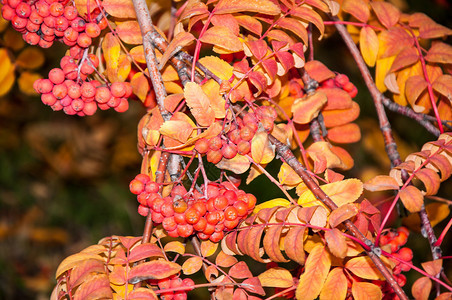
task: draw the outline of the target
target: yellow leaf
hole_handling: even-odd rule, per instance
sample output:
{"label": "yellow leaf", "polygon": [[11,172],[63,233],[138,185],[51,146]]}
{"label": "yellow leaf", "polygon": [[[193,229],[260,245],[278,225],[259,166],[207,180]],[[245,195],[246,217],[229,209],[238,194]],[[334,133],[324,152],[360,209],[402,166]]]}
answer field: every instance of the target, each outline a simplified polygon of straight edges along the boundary
{"label": "yellow leaf", "polygon": [[23,68],[28,69],[36,69],[42,66],[45,60],[43,52],[38,48],[31,47],[27,47],[19,54],[16,60],[16,64]]}
{"label": "yellow leaf", "polygon": [[376,63],[375,76],[375,82],[377,87],[380,92],[384,92],[388,89],[387,88],[384,82],[386,76],[391,67],[394,60],[396,56],[389,56],[391,57],[382,58],[378,59]]}
{"label": "yellow leaf", "polygon": [[170,120],[163,123],[159,130],[161,134],[167,136],[180,142],[184,144],[185,144],[195,128],[190,123],[183,120]]}
{"label": "yellow leaf", "polygon": [[298,174],[287,164],[283,163],[278,174],[278,178],[280,183],[284,185],[289,185],[291,186],[299,184],[302,181]]}
{"label": "yellow leaf", "polygon": [[116,71],[116,81],[119,82],[124,82],[127,78],[131,70],[131,64],[127,55],[125,54],[121,54],[118,61],[118,68]]}
{"label": "yellow leaf", "polygon": [[270,208],[279,206],[288,207],[289,207],[291,203],[287,200],[282,198],[275,198],[277,199],[270,200],[255,206],[254,211],[253,209],[253,214],[256,214],[261,210],[265,208]]}
{"label": "yellow leaf", "polygon": [[358,282],[354,281],[352,287],[352,294],[355,300],[379,300],[383,298],[381,287],[374,284],[366,282]]}
{"label": "yellow leaf", "polygon": [[33,85],[33,83],[37,80],[43,78],[39,74],[26,71],[23,71],[18,79],[18,84],[20,89],[24,94],[29,95],[37,95],[38,93],[34,90]]}
{"label": "yellow leaf", "polygon": [[80,16],[85,17],[88,13],[88,7],[89,9],[89,13],[90,13],[95,9],[98,7],[95,0],[75,0],[75,5]]}
{"label": "yellow leaf", "polygon": [[233,67],[223,60],[218,57],[214,56],[207,56],[200,59],[199,62],[212,72],[214,74],[218,77],[223,80],[228,80],[232,77],[233,73]]}
{"label": "yellow leaf", "polygon": [[343,300],[346,298],[347,290],[347,279],[344,274],[342,268],[335,268],[330,271],[323,287],[321,291],[319,299],[322,300]]}
{"label": "yellow leaf", "polygon": [[7,48],[0,48],[0,64],[2,67],[0,73],[0,82],[1,82],[8,76],[11,71],[11,69],[14,69],[12,62],[8,54],[8,51],[5,49]]}
{"label": "yellow leaf", "polygon": [[345,264],[345,268],[346,268],[357,276],[365,279],[376,280],[383,280],[384,278],[372,261],[368,256],[361,256],[359,257],[355,257],[350,260]]}
{"label": "yellow leaf", "polygon": [[393,177],[385,175],[378,175],[365,183],[364,186],[365,189],[371,191],[395,190],[399,188],[399,186],[397,182]]}
{"label": "yellow leaf", "polygon": [[[347,179],[345,180],[331,183],[320,186],[320,187],[331,199],[337,206],[341,206],[348,203],[351,203],[357,200],[362,193],[363,189],[363,183],[358,179]],[[303,192],[299,199],[297,203],[304,207],[308,207],[318,205],[324,206],[314,195],[310,190]]]}
{"label": "yellow leaf", "polygon": [[224,118],[226,114],[225,107],[225,100],[220,93],[220,86],[217,82],[212,79],[211,79],[201,86],[201,87],[204,92],[207,96],[210,102],[210,105],[214,113],[216,119],[222,119]]}
{"label": "yellow leaf", "polygon": [[341,231],[336,228],[333,229],[325,232],[325,238],[327,242],[327,245],[331,253],[335,256],[339,258],[343,258],[346,256],[347,252],[347,248],[348,248],[345,237]]}
{"label": "yellow leaf", "polygon": [[175,252],[181,255],[183,255],[185,252],[185,247],[181,242],[177,241],[173,241],[168,243],[164,246],[164,251],[167,252]]}
{"label": "yellow leaf", "polygon": [[[214,45],[214,51],[218,53],[219,52],[223,53],[223,51],[227,53],[239,52],[243,50],[243,45],[238,37],[230,30],[224,26],[213,26],[206,31],[201,37],[200,40],[201,42]],[[215,51],[217,47],[221,51]]]}
{"label": "yellow leaf", "polygon": [[184,262],[182,266],[182,270],[185,275],[190,275],[195,273],[201,269],[203,262],[201,258],[196,256],[195,257],[191,257]]}
{"label": "yellow leaf", "polygon": [[267,133],[260,125],[258,130],[255,134],[251,142],[251,153],[253,160],[257,163],[262,164],[266,164],[270,162],[274,159],[275,151],[274,147],[270,144]]}
{"label": "yellow leaf", "polygon": [[0,81],[0,96],[2,96],[9,92],[9,91],[12,87],[15,81],[15,75],[14,70],[15,72],[15,67],[11,64],[9,69],[3,69],[3,64],[2,66],[2,70],[0,73],[1,80]]}
{"label": "yellow leaf", "polygon": [[150,89],[148,78],[141,72],[136,72],[138,73],[134,74],[132,78],[130,83],[132,87],[133,92],[140,100],[144,102],[148,93]]}
{"label": "yellow leaf", "polygon": [[265,14],[272,15],[279,15],[280,11],[279,7],[272,2],[268,0],[250,0],[246,1],[236,0],[220,0],[216,6],[213,13],[218,14],[222,14],[235,13],[239,12],[241,13],[245,11]]}
{"label": "yellow leaf", "polygon": [[318,141],[320,142],[315,142],[306,149],[307,152],[311,158],[314,162],[314,171],[316,174],[321,173],[327,168],[337,168],[346,169],[346,164],[342,161],[338,155],[333,152],[333,147],[329,142],[323,141]]}
{"label": "yellow leaf", "polygon": [[185,86],[184,91],[184,95],[186,99],[186,102],[189,107],[191,112],[200,126],[210,126],[214,122],[215,118],[215,114],[210,105],[210,100],[199,85],[193,82],[188,82]]}
{"label": "yellow leaf", "polygon": [[296,289],[296,300],[312,300],[317,298],[323,287],[331,266],[331,260],[327,250],[326,250],[324,246],[315,246],[310,253],[306,261],[305,265],[305,269],[304,273],[300,276],[299,283]]}
{"label": "yellow leaf", "polygon": [[292,275],[287,269],[276,267],[277,268],[272,268],[260,274],[258,277],[263,287],[270,287],[287,288],[293,286],[293,279]]}
{"label": "yellow leaf", "polygon": [[209,240],[207,240],[201,242],[201,253],[203,257],[208,257],[214,254],[218,248],[219,243],[214,243]]}
{"label": "yellow leaf", "polygon": [[103,0],[102,2],[102,6],[106,11],[108,14],[118,18],[136,18],[135,10],[131,1],[127,0]]}
{"label": "yellow leaf", "polygon": [[373,67],[376,61],[379,48],[379,43],[378,38],[375,32],[372,28],[368,27],[363,27],[360,32],[360,37],[359,44],[362,55],[365,61],[368,66]]}
{"label": "yellow leaf", "polygon": [[107,75],[108,79],[112,82],[116,82],[117,76],[117,70],[119,65],[120,49],[120,45],[116,37],[111,33],[107,33],[104,38],[102,44],[102,48],[106,62],[107,70]]}

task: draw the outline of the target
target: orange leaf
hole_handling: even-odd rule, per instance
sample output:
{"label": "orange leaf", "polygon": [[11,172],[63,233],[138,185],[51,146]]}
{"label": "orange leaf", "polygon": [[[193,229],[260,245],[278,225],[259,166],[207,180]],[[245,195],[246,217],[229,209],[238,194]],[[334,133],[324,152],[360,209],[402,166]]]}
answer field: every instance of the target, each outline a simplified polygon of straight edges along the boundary
{"label": "orange leaf", "polygon": [[81,17],[86,17],[88,13],[88,7],[89,9],[89,13],[90,13],[98,7],[95,0],[75,0],[74,2],[78,12]]}
{"label": "orange leaf", "polygon": [[452,63],[452,46],[449,45],[441,42],[437,42],[432,45],[432,46],[428,51],[426,57],[425,55],[425,59],[429,62],[436,63],[445,63],[449,64]]}
{"label": "orange leaf", "polygon": [[118,24],[115,30],[122,41],[128,44],[137,45],[142,44],[142,36],[141,31],[139,25],[137,21],[126,21]]}
{"label": "orange leaf", "polygon": [[172,39],[163,55],[160,60],[159,65],[160,70],[174,54],[182,49],[182,48],[191,44],[195,38],[191,33],[183,31],[179,33]]}
{"label": "orange leaf", "polygon": [[[248,291],[261,295],[265,295],[265,292],[258,278],[259,277],[252,277],[247,279],[242,282],[241,287],[242,287]],[[249,300],[252,297],[248,297]]]}
{"label": "orange leaf", "polygon": [[376,61],[379,48],[379,43],[378,38],[375,32],[372,28],[368,27],[363,27],[360,32],[359,46],[360,46],[361,53],[365,61],[368,66],[373,67]]}
{"label": "orange leaf", "polygon": [[102,261],[92,259],[88,259],[78,263],[75,268],[71,270],[71,274],[69,278],[69,284],[72,288],[77,286],[90,277],[94,275],[93,273],[105,273],[105,265]]}
{"label": "orange leaf", "polygon": [[443,260],[441,259],[437,259],[435,260],[422,263],[421,264],[424,270],[430,275],[434,277],[435,277],[441,272],[443,265]]}
{"label": "orange leaf", "polygon": [[226,114],[225,107],[225,100],[220,93],[220,86],[217,82],[212,79],[211,79],[201,86],[202,89],[206,95],[209,99],[211,108],[212,108],[214,112],[215,118],[220,119],[224,118]]}
{"label": "orange leaf", "polygon": [[200,40],[201,42],[214,45],[214,51],[218,53],[229,53],[238,52],[243,50],[243,45],[238,37],[225,26],[213,26],[206,31],[201,37]]}
{"label": "orange leaf", "polygon": [[229,275],[232,277],[239,279],[249,278],[253,276],[249,269],[249,268],[245,261],[241,261],[234,265],[233,265],[229,271]]}
{"label": "orange leaf", "polygon": [[33,85],[33,83],[37,80],[43,78],[40,74],[32,72],[25,71],[21,71],[21,72],[18,79],[17,80],[19,87],[21,91],[22,92],[27,95],[34,96],[38,95],[38,93],[34,90]]}
{"label": "orange leaf", "polygon": [[301,39],[304,43],[304,44],[308,44],[308,36],[307,31],[302,22],[293,18],[283,18],[277,22],[277,25],[287,30],[291,31]]}
{"label": "orange leaf", "polygon": [[196,256],[195,257],[191,257],[184,262],[182,266],[182,270],[185,275],[190,275],[195,273],[200,270],[203,264],[203,262],[201,258]]}
{"label": "orange leaf", "polygon": [[181,93],[177,93],[179,94],[172,94],[167,96],[164,100],[164,105],[167,110],[171,112],[174,112],[177,107],[184,97],[185,96]]}
{"label": "orange leaf", "polygon": [[146,63],[144,52],[144,49],[142,45],[140,45],[132,48],[129,52],[132,57],[136,62],[144,64]]}
{"label": "orange leaf", "polygon": [[321,291],[319,299],[322,300],[340,300],[346,298],[348,281],[347,280],[342,269],[338,267],[331,270],[328,275],[324,285]]}
{"label": "orange leaf", "polygon": [[236,258],[234,256],[226,254],[222,251],[220,251],[216,257],[215,260],[216,265],[226,268],[231,266],[238,262]]}
{"label": "orange leaf", "polygon": [[370,4],[374,11],[377,16],[378,20],[387,28],[389,28],[395,25],[398,21],[400,17],[400,11],[393,4],[386,2],[371,2]]}
{"label": "orange leaf", "polygon": [[56,278],[60,277],[62,274],[68,270],[73,268],[82,262],[86,260],[90,260],[92,259],[97,260],[103,262],[104,260],[102,257],[96,254],[79,252],[81,253],[79,253],[75,254],[68,257],[63,260],[58,267],[56,273]]}
{"label": "orange leaf", "polygon": [[121,54],[118,60],[118,68],[114,70],[112,70],[117,82],[124,82],[127,78],[131,70],[131,64],[126,54]]}
{"label": "orange leaf", "polygon": [[431,292],[432,284],[431,280],[427,277],[421,277],[415,281],[411,288],[411,291],[414,298],[418,300],[428,300],[430,292]]}
{"label": "orange leaf", "polygon": [[419,55],[417,49],[414,47],[407,47],[399,53],[396,57],[393,63],[389,72],[395,72],[408,66],[412,65],[418,61],[419,61]]}
{"label": "orange leaf", "polygon": [[36,69],[40,67],[44,64],[45,58],[43,52],[38,48],[31,47],[27,47],[18,55],[16,60],[16,64],[26,69]]}
{"label": "orange leaf", "polygon": [[352,294],[355,300],[381,300],[383,297],[381,287],[374,284],[366,282],[359,282],[355,281],[352,285]]}
{"label": "orange leaf", "polygon": [[358,208],[353,204],[349,203],[341,206],[331,212],[328,219],[330,226],[334,228],[344,221],[353,217],[358,213]]}
{"label": "orange leaf", "polygon": [[327,97],[323,92],[319,91],[305,96],[302,98],[296,99],[292,106],[293,120],[296,123],[302,124],[306,124],[316,117],[317,117],[321,109],[327,102]]}
{"label": "orange leaf", "polygon": [[[356,201],[362,193],[363,187],[362,182],[358,179],[347,179],[342,181],[330,183],[320,186],[320,187],[331,199],[336,205],[340,207],[342,205]],[[306,207],[318,205],[323,205],[309,189],[301,195],[297,203]]]}
{"label": "orange leaf", "polygon": [[396,55],[406,47],[414,44],[412,36],[405,30],[400,27],[391,27],[390,29],[383,31],[378,35],[380,47],[379,45],[379,53],[378,58],[385,58],[390,57]]}
{"label": "orange leaf", "polygon": [[188,82],[185,86],[184,91],[184,95],[186,99],[186,102],[199,125],[204,126],[210,126],[214,122],[215,118],[215,114],[210,105],[210,100],[199,85],[193,82]]}
{"label": "orange leaf", "polygon": [[167,252],[175,252],[181,255],[183,255],[185,252],[185,247],[181,242],[177,241],[173,241],[168,243],[164,246],[164,251]]}
{"label": "orange leaf", "polygon": [[343,148],[337,146],[333,146],[332,148],[331,146],[331,151],[341,160],[341,164],[342,164],[339,168],[342,170],[347,170],[351,169],[354,165],[354,161],[350,154]]}
{"label": "orange leaf", "polygon": [[420,211],[424,203],[424,198],[421,192],[414,186],[408,186],[399,191],[400,198],[406,209],[412,213]]}
{"label": "orange leaf", "polygon": [[328,69],[324,64],[319,61],[315,60],[311,60],[313,61],[310,61],[305,64],[305,68],[308,73],[310,77],[319,82],[322,82],[330,78],[334,78],[336,76],[335,73]]}
{"label": "orange leaf", "polygon": [[[280,249],[280,244],[281,234],[283,229],[283,225],[279,225],[275,226],[270,226],[267,231],[264,237],[263,243],[264,249],[269,258],[274,262],[286,262],[290,261],[284,258]],[[282,218],[284,221],[287,215]]]}
{"label": "orange leaf", "polygon": [[236,0],[220,0],[216,6],[213,12],[216,14],[241,13],[246,11],[260,13],[270,15],[279,15],[280,11],[279,7],[270,1],[266,0],[250,0],[246,1]]}
{"label": "orange leaf", "polygon": [[220,169],[227,170],[228,170],[236,174],[242,174],[246,172],[249,168],[251,164],[250,160],[245,156],[244,156],[237,154],[234,158],[230,159],[227,159],[223,157],[220,162],[216,164],[216,167]]}
{"label": "orange leaf", "polygon": [[395,56],[391,56],[391,57],[382,58],[378,59],[376,63],[375,76],[375,82],[377,87],[380,92],[384,92],[388,89],[387,88],[384,82],[384,81],[391,66],[395,58]]}
{"label": "orange leaf", "polygon": [[267,132],[263,128],[259,127],[258,131],[255,134],[251,142],[251,153],[253,160],[257,163],[262,164],[266,164],[270,162],[274,159],[275,155],[275,149],[270,143]]}
{"label": "orange leaf", "polygon": [[431,20],[429,22],[425,22],[420,26],[419,31],[419,37],[423,39],[432,39],[437,38],[444,37],[448,35],[452,35],[452,30],[435,22]]}
{"label": "orange leaf", "polygon": [[303,245],[304,237],[304,233],[306,229],[304,226],[296,226],[290,228],[284,240],[284,247],[286,255],[291,259],[299,264],[303,265],[305,261],[305,253]]}
{"label": "orange leaf", "polygon": [[352,103],[352,107],[350,109],[338,110],[323,111],[322,114],[324,118],[324,122],[326,127],[328,127],[328,128],[346,124],[351,122],[355,120],[359,115],[360,111],[360,107],[357,103],[353,101]]}
{"label": "orange leaf", "polygon": [[384,278],[372,261],[368,256],[361,256],[359,257],[355,257],[350,260],[345,264],[345,268],[346,268],[357,276],[361,278],[372,280],[383,280]]}
{"label": "orange leaf", "polygon": [[102,6],[106,11],[108,14],[113,16],[114,17],[127,19],[128,18],[136,19],[136,16],[134,7],[131,1],[125,0],[103,0],[102,2]]}
{"label": "orange leaf", "polygon": [[274,268],[272,268],[267,270],[259,275],[258,277],[263,287],[268,287],[287,288],[293,286],[293,278],[291,273],[286,269],[278,267]]}
{"label": "orange leaf", "polygon": [[327,136],[330,141],[336,143],[347,143],[345,144],[358,142],[361,138],[361,134],[360,129],[358,125],[354,123],[348,123],[348,124],[337,126],[329,129],[328,132]]}
{"label": "orange leaf", "polygon": [[322,141],[316,142],[309,146],[306,150],[310,157],[314,162],[314,172],[318,174],[323,172],[327,168],[344,168],[345,166],[341,160],[338,155],[337,155],[332,151],[332,147],[330,143]]}
{"label": "orange leaf", "polygon": [[452,99],[452,76],[450,75],[442,75],[439,77],[434,81],[432,86],[434,90],[449,99]]}
{"label": "orange leaf", "polygon": [[141,281],[149,279],[161,279],[166,278],[177,273],[181,270],[181,266],[178,264],[173,262],[158,260],[155,260],[143,263],[132,268],[131,269],[128,275],[128,283],[135,284]]}
{"label": "orange leaf", "polygon": [[328,248],[333,255],[339,258],[343,258],[346,256],[347,252],[348,245],[347,245],[345,237],[341,231],[336,228],[331,229],[333,230],[327,231],[325,233],[325,240],[326,238]]}
{"label": "orange leaf", "polygon": [[323,38],[324,30],[324,25],[322,17],[314,10],[311,8],[306,7],[302,6],[294,6],[290,11],[293,16],[297,17],[314,24],[319,30],[320,31],[320,35],[319,39]]}
{"label": "orange leaf", "polygon": [[384,175],[378,175],[365,183],[364,186],[365,189],[371,191],[395,190],[400,188],[397,182],[393,177]]}
{"label": "orange leaf", "polygon": [[161,134],[167,136],[180,142],[184,144],[186,142],[193,132],[195,128],[189,123],[183,120],[170,120],[163,123],[159,130]]}
{"label": "orange leaf", "polygon": [[73,300],[94,299],[112,299],[113,297],[110,286],[110,282],[108,276],[105,274],[99,274],[97,275],[91,276],[85,281],[82,284],[75,292],[75,295],[73,295]]}
{"label": "orange leaf", "polygon": [[299,283],[296,290],[296,298],[299,299],[312,300],[317,298],[321,291],[324,285],[326,279],[330,270],[331,264],[331,259],[327,251],[324,246],[315,246],[310,253],[306,261],[305,265],[305,269],[304,273],[300,276]]}
{"label": "orange leaf", "polygon": [[138,73],[134,74],[130,82],[132,89],[133,93],[143,102],[145,101],[146,97],[147,96],[150,89],[148,78],[141,72],[136,72]]}
{"label": "orange leaf", "polygon": [[452,297],[452,292],[446,292],[442,293],[437,297],[436,296],[435,300],[450,300]]}
{"label": "orange leaf", "polygon": [[337,88],[320,88],[319,90],[327,95],[327,101],[328,99],[327,105],[321,110],[331,110],[344,109],[348,109],[352,107],[352,99],[348,93],[341,89]]}
{"label": "orange leaf", "polygon": [[[368,19],[369,19],[370,13],[369,7],[367,2],[363,0],[344,0],[341,6],[341,9],[355,17],[357,19],[364,23],[367,23]],[[362,27],[365,28],[367,27]]]}
{"label": "orange leaf", "polygon": [[256,18],[246,15],[238,15],[234,16],[240,26],[241,26],[247,30],[260,36],[262,33],[262,25]]}
{"label": "orange leaf", "polygon": [[440,178],[436,171],[426,168],[422,168],[424,169],[419,170],[415,173],[415,177],[420,180],[421,180],[425,187],[425,194],[428,195],[434,195],[438,192],[440,185]]}
{"label": "orange leaf", "polygon": [[159,247],[155,244],[149,243],[145,243],[147,244],[142,244],[138,245],[132,249],[128,257],[128,262],[134,262],[142,260],[147,258],[154,257],[163,257],[163,253],[160,247]]}
{"label": "orange leaf", "polygon": [[209,240],[205,241],[202,241],[201,244],[201,253],[203,257],[208,257],[214,254],[218,248],[218,243],[214,243]]}
{"label": "orange leaf", "polygon": [[417,75],[415,75],[407,79],[405,86],[405,91],[406,97],[408,101],[416,112],[422,112],[424,108],[422,107],[416,106],[416,102],[419,97],[426,89],[428,84],[425,80],[423,76]]}

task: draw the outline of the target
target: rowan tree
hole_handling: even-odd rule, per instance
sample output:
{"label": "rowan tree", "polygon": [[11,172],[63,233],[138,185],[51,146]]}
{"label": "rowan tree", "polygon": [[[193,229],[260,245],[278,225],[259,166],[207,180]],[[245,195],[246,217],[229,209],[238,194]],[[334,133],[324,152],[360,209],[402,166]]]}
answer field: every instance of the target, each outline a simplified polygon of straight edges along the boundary
{"label": "rowan tree", "polygon": [[[442,254],[443,241],[452,224],[449,212],[450,201],[436,194],[452,175],[452,47],[446,42],[452,31],[422,13],[404,13],[391,2],[359,0],[201,0],[152,2],[141,0],[37,0],[33,1],[3,0],[2,14],[29,44],[49,49],[56,41],[68,46],[67,52],[45,78],[36,79],[34,72],[23,76],[22,85],[32,82],[43,103],[55,111],[87,118],[104,110],[126,111],[131,100],[143,103],[143,117],[137,126],[138,150],[142,157],[141,169],[130,182],[130,192],[136,196],[138,214],[146,218],[142,236],[110,236],[63,260],[56,271],[56,283],[51,299],[186,299],[192,290],[206,289],[213,299],[272,299],[277,297],[303,299],[408,299],[409,295],[417,299],[451,299],[452,288],[442,261],[450,258]],[[356,122],[363,104],[353,100],[360,92],[348,76],[316,59],[316,53],[330,36],[340,36],[370,95],[365,101],[372,102],[391,170],[368,179],[347,177],[348,172],[355,164],[350,145],[361,140],[361,127]],[[430,141],[402,160],[387,111],[418,122],[431,136]],[[285,196],[264,202],[247,191],[245,186],[260,176]],[[422,265],[413,264],[413,251],[405,244],[418,225],[432,253],[422,253]],[[1,92],[6,92],[14,82],[14,69],[4,73]],[[20,60],[25,68],[40,51],[26,48],[31,54]],[[407,272],[417,273],[418,279],[410,286],[405,286]],[[388,228],[388,221],[395,211],[400,227]],[[437,236],[432,227],[447,219]],[[206,173],[209,166],[218,170],[214,179]],[[329,51],[331,58],[341,60],[337,51]],[[268,164],[278,166],[274,175]]]}

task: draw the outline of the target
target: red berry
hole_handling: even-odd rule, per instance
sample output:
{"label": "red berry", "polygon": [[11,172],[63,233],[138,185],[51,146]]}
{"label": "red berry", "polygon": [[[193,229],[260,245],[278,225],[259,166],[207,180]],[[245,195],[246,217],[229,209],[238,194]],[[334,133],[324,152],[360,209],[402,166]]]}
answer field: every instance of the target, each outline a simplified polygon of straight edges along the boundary
{"label": "red berry", "polygon": [[12,17],[11,22],[13,26],[16,29],[21,29],[26,27],[28,20],[17,15],[16,15]]}
{"label": "red berry", "polygon": [[115,111],[116,111],[121,113],[127,111],[129,107],[129,104],[126,98],[120,98],[120,103],[115,108],[114,106]]}
{"label": "red berry", "polygon": [[216,210],[223,210],[227,207],[229,203],[228,199],[224,196],[221,195],[214,198],[214,206]]}
{"label": "red berry", "polygon": [[238,212],[236,208],[232,206],[230,206],[226,208],[224,212],[225,216],[225,220],[232,221],[238,218]]}
{"label": "red berry", "polygon": [[225,220],[224,222],[224,226],[229,230],[231,230],[237,227],[238,224],[240,219],[238,218],[237,218],[233,220]]}
{"label": "red berry", "polygon": [[60,16],[55,19],[55,29],[59,31],[65,31],[69,26],[69,22],[64,16]]}
{"label": "red berry", "polygon": [[[173,300],[185,300],[187,299],[187,295],[186,292],[182,291],[177,291],[174,293]],[[166,298],[164,299],[166,300]]]}
{"label": "red berry", "polygon": [[234,129],[228,133],[228,137],[231,141],[232,143],[237,144],[241,141],[240,134],[240,130],[236,129]]}
{"label": "red berry", "polygon": [[216,184],[209,183],[207,187],[207,196],[208,198],[212,198],[218,196],[220,194],[220,190]]}
{"label": "red berry", "polygon": [[338,74],[334,79],[335,83],[340,87],[342,87],[349,82],[349,78],[344,74]]}
{"label": "red berry", "polygon": [[146,192],[152,193],[156,193],[158,192],[160,188],[159,184],[155,183],[157,182],[151,181],[146,184],[146,189],[145,187]]}
{"label": "red berry", "polygon": [[198,222],[194,224],[193,225],[194,230],[199,231],[197,232],[201,232],[205,230],[207,225],[207,221],[204,217],[200,217],[202,218],[199,218]]}
{"label": "red berry", "polygon": [[80,47],[85,48],[89,47],[92,43],[92,39],[85,33],[80,33],[77,39],[77,43]]}
{"label": "red berry", "polygon": [[62,69],[58,68],[53,68],[55,69],[50,70],[49,75],[48,73],[49,80],[55,84],[59,84],[63,83],[65,79],[65,75]]}
{"label": "red berry", "polygon": [[240,201],[235,202],[233,206],[236,208],[238,215],[239,216],[241,217],[246,215],[248,212],[248,207],[247,203],[244,202],[239,200]]}
{"label": "red berry", "polygon": [[86,23],[82,18],[78,17],[71,21],[71,27],[78,32],[83,32],[85,30],[86,24]]}
{"label": "red berry", "polygon": [[191,206],[198,211],[201,216],[204,216],[207,211],[206,204],[205,205],[204,201],[197,201]]}
{"label": "red berry", "polygon": [[209,148],[209,143],[207,139],[203,138],[202,138],[198,140],[197,140],[195,144],[195,150],[200,153],[203,154],[207,152],[208,152]]}
{"label": "red berry", "polygon": [[215,136],[209,140],[209,148],[214,151],[220,150],[222,146],[223,146],[222,141],[220,136]]}
{"label": "red berry", "polygon": [[[79,112],[83,110],[85,103],[83,100],[79,99],[74,99],[71,103],[72,110],[73,109],[77,112]],[[71,99],[71,98],[67,96],[67,97]]]}
{"label": "red berry", "polygon": [[143,192],[145,187],[144,183],[136,179],[134,179],[130,182],[129,187],[129,188],[132,193],[137,195]]}
{"label": "red berry", "polygon": [[216,225],[220,220],[220,215],[218,211],[214,211],[212,212],[208,212],[206,215],[206,219],[208,223],[212,225]]}
{"label": "red berry", "polygon": [[183,200],[175,200],[173,203],[173,208],[176,213],[184,213],[187,209],[187,203]]}
{"label": "red berry", "polygon": [[237,196],[235,192],[231,190],[226,190],[228,191],[225,191],[223,195],[228,199],[228,203],[229,205],[233,205],[236,201],[237,200]]}
{"label": "red berry", "polygon": [[188,237],[193,234],[193,226],[189,224],[184,224],[186,225],[178,225],[177,230],[179,236],[184,237]]}
{"label": "red berry", "polygon": [[30,16],[31,12],[31,8],[29,4],[25,2],[22,2],[18,4],[15,10],[16,14],[21,17],[23,18],[27,18]]}
{"label": "red berry", "polygon": [[204,234],[209,235],[210,235],[215,232],[215,225],[208,222],[206,218],[207,223],[205,228],[203,232]]}
{"label": "red berry", "polygon": [[54,85],[52,91],[53,95],[58,99],[60,99],[64,98],[67,94],[67,88],[65,84],[56,84],[58,85]]}
{"label": "red berry", "polygon": [[220,150],[215,150],[217,151],[210,150],[212,151],[207,152],[207,160],[212,163],[215,164],[219,163],[221,160],[223,156]]}
{"label": "red berry", "polygon": [[45,104],[49,106],[50,106],[54,105],[57,101],[57,100],[53,94],[51,93],[41,94],[41,101]]}
{"label": "red berry", "polygon": [[174,217],[170,216],[172,217],[167,217],[163,220],[162,225],[164,229],[168,232],[176,229],[178,225],[175,221]]}
{"label": "red berry", "polygon": [[6,5],[3,5],[1,9],[2,11],[2,16],[5,20],[10,21],[11,21],[14,16],[16,16],[16,14],[15,9],[10,6]]}
{"label": "red berry", "polygon": [[143,216],[147,216],[149,212],[149,208],[142,205],[139,205],[138,209],[138,213]]}
{"label": "red berry", "polygon": [[81,86],[81,93],[82,97],[88,98],[95,97],[97,88],[90,82],[84,82]]}
{"label": "red berry", "polygon": [[187,191],[184,186],[180,185],[176,185],[172,188],[171,192],[171,196],[173,197],[180,196],[184,196],[187,192]]}
{"label": "red berry", "polygon": [[406,247],[403,247],[396,253],[399,258],[407,262],[412,260],[413,258],[413,253],[411,249]]}
{"label": "red berry", "polygon": [[165,218],[164,217],[162,214],[153,210],[152,213],[152,217],[151,215],[153,222],[154,222],[159,224],[163,222]]}
{"label": "red berry", "polygon": [[234,158],[237,154],[237,148],[234,144],[230,143],[229,143],[225,145],[221,149],[223,157],[227,158],[225,159],[230,159]]}
{"label": "red berry", "polygon": [[347,82],[342,88],[343,90],[347,92],[351,92],[355,87],[353,83],[351,82]]}
{"label": "red berry", "polygon": [[191,278],[185,278],[184,280],[183,278],[182,284],[183,286],[188,287],[194,287],[195,283],[194,282]]}
{"label": "red berry", "polygon": [[75,19],[78,15],[77,9],[73,6],[71,5],[69,5],[65,7],[64,12],[64,16],[67,20],[71,21]]}
{"label": "red berry", "polygon": [[219,231],[221,232],[216,232],[212,233],[212,234],[209,238],[211,241],[215,243],[220,241],[224,236],[224,235],[223,231]]}
{"label": "red berry", "polygon": [[110,85],[111,93],[114,97],[115,97],[119,98],[124,96],[126,92],[126,88],[124,83],[122,82],[115,82]]}
{"label": "red berry", "polygon": [[247,199],[246,203],[248,204],[248,209],[252,210],[255,207],[257,200],[255,196],[251,194],[247,194]]}
{"label": "red berry", "polygon": [[185,211],[185,219],[188,224],[193,224],[197,223],[200,219],[201,215],[200,215],[199,211],[193,208],[190,208]]}
{"label": "red berry", "polygon": [[242,140],[246,141],[250,141],[254,136],[254,131],[251,127],[247,126],[244,126],[240,131],[240,136]]}
{"label": "red berry", "polygon": [[95,38],[99,36],[101,31],[101,30],[98,24],[94,23],[88,23],[86,26],[85,31],[88,36],[92,38]]}
{"label": "red berry", "polygon": [[40,79],[39,81],[37,92],[43,94],[49,93],[52,91],[53,87],[53,83],[48,79]]}

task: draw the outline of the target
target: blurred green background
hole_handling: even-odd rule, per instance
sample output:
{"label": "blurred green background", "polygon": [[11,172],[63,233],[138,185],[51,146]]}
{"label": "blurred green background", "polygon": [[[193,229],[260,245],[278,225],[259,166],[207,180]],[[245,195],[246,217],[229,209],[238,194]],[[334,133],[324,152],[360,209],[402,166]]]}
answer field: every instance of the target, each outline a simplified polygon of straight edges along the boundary
{"label": "blurred green background", "polygon": [[[10,93],[0,99],[0,299],[47,299],[54,284],[54,272],[62,259],[109,235],[141,235],[144,219],[136,213],[137,205],[133,195],[128,191],[128,183],[140,170],[141,158],[136,149],[136,129],[139,119],[146,112],[139,102],[132,101],[128,112],[120,114],[113,111],[100,111],[91,117],[78,118],[54,111],[42,104],[39,98],[25,95],[15,85]],[[347,74],[358,87],[359,93],[356,99],[362,107],[361,123],[364,137],[371,134],[376,124],[369,121],[375,114],[354,63],[343,46],[341,40],[337,36],[316,45],[316,58],[322,61],[333,70]],[[365,176],[387,171],[389,167],[382,159],[383,153],[365,147],[360,143],[348,148],[354,157],[357,166],[346,175],[352,177]],[[394,126],[403,142],[400,147],[404,154],[415,150],[426,141],[434,139],[423,128],[405,118],[391,114]],[[397,1],[407,11],[423,11],[441,24],[452,28],[451,7],[446,0],[428,1]],[[262,201],[282,196],[265,178],[258,178],[246,188]],[[50,51],[42,51],[46,57],[45,64],[39,71],[43,76],[57,64],[64,51],[61,45],[54,45]],[[408,244],[418,253],[429,253],[426,242],[418,235],[412,235]],[[450,184],[442,189],[442,195],[452,195]],[[442,249],[451,256],[449,237]],[[277,173],[278,164],[272,170],[273,175]],[[336,49],[333,55],[325,49]],[[13,55],[17,54],[14,50],[10,50]]]}

